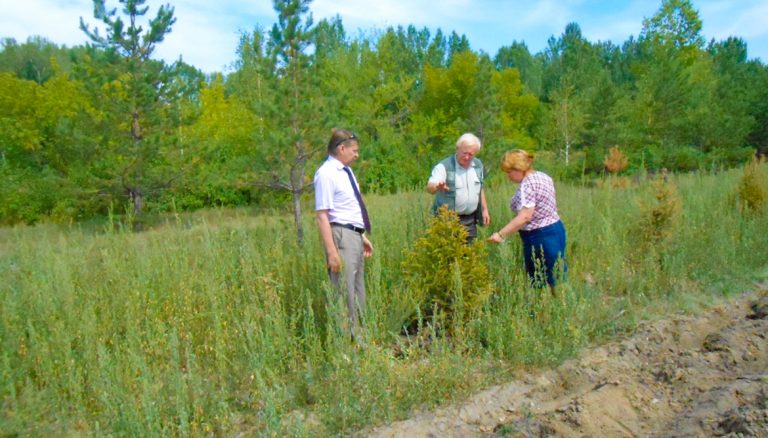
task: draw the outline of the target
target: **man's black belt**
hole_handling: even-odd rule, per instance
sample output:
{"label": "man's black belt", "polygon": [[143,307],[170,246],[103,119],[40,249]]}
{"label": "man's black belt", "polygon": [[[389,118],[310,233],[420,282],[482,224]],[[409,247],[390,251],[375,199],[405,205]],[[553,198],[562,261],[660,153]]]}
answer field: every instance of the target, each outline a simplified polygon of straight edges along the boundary
{"label": "man's black belt", "polygon": [[362,235],[365,231],[365,229],[350,224],[346,224],[331,222],[330,226],[337,226],[345,228],[356,232]]}

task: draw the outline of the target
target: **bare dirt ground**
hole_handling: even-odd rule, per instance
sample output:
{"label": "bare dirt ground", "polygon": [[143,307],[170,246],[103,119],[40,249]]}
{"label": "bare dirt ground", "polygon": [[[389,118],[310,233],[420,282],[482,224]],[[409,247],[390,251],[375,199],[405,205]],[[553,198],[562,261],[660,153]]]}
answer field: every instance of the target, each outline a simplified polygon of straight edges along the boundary
{"label": "bare dirt ground", "polygon": [[486,390],[457,405],[418,414],[413,418],[381,427],[365,434],[376,437],[434,437],[501,436],[524,437],[556,436],[571,437],[655,437],[768,436],[768,286],[763,285],[757,291],[728,300],[700,315],[675,317],[642,325],[631,337],[591,350],[553,370],[527,374],[515,381]]}

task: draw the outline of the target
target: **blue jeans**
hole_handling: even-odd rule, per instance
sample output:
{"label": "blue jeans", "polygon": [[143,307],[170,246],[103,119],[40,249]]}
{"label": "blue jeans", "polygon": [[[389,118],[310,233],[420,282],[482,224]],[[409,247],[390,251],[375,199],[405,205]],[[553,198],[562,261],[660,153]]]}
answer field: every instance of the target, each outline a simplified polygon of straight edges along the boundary
{"label": "blue jeans", "polygon": [[524,261],[526,271],[533,286],[538,288],[543,287],[543,275],[545,275],[547,284],[551,287],[556,285],[555,275],[558,259],[564,276],[567,271],[567,266],[565,262],[566,242],[566,232],[561,220],[550,225],[529,231],[520,230],[519,233],[523,243]]}

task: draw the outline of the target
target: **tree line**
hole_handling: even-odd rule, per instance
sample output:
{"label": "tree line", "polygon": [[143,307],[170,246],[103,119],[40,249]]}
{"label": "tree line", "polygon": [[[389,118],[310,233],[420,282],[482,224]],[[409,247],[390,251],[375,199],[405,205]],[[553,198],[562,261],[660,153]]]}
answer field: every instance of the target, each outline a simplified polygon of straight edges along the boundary
{"label": "tree line", "polygon": [[166,4],[150,15],[144,0],[122,0],[119,9],[108,9],[103,0],[93,0],[98,26],[79,25],[90,42],[70,48],[35,36],[22,43],[4,38],[0,61],[0,223],[33,223],[40,220],[79,220],[116,211],[139,215],[147,211],[190,210],[209,206],[292,205],[301,240],[301,206],[315,168],[322,160],[332,126],[352,128],[361,140],[361,158],[356,172],[366,192],[390,193],[423,186],[432,164],[451,151],[460,133],[471,131],[483,139],[483,157],[492,169],[504,151],[516,147],[537,151],[548,159],[549,171],[559,178],[580,178],[605,172],[609,150],[627,159],[623,172],[710,169],[738,165],[768,150],[768,68],[758,59],[748,59],[746,42],[738,37],[705,42],[699,15],[688,0],[663,0],[657,12],[644,20],[641,33],[621,43],[587,40],[576,23],[568,24],[561,35],[549,39],[545,49],[533,54],[521,40],[501,47],[495,55],[473,50],[465,35],[403,25],[350,38],[339,16],[315,23],[309,10],[310,0],[273,0],[278,22],[242,33],[231,72],[207,74],[181,60],[169,64],[151,56],[175,24],[174,7]]}

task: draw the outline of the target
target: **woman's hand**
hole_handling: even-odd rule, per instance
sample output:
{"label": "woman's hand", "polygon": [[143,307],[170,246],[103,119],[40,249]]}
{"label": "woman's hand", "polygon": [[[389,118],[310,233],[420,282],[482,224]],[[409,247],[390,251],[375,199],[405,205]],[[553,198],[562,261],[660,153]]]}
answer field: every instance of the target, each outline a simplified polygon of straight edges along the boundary
{"label": "woman's hand", "polygon": [[492,243],[498,244],[504,242],[504,238],[501,236],[499,232],[494,232],[487,240],[487,242]]}

